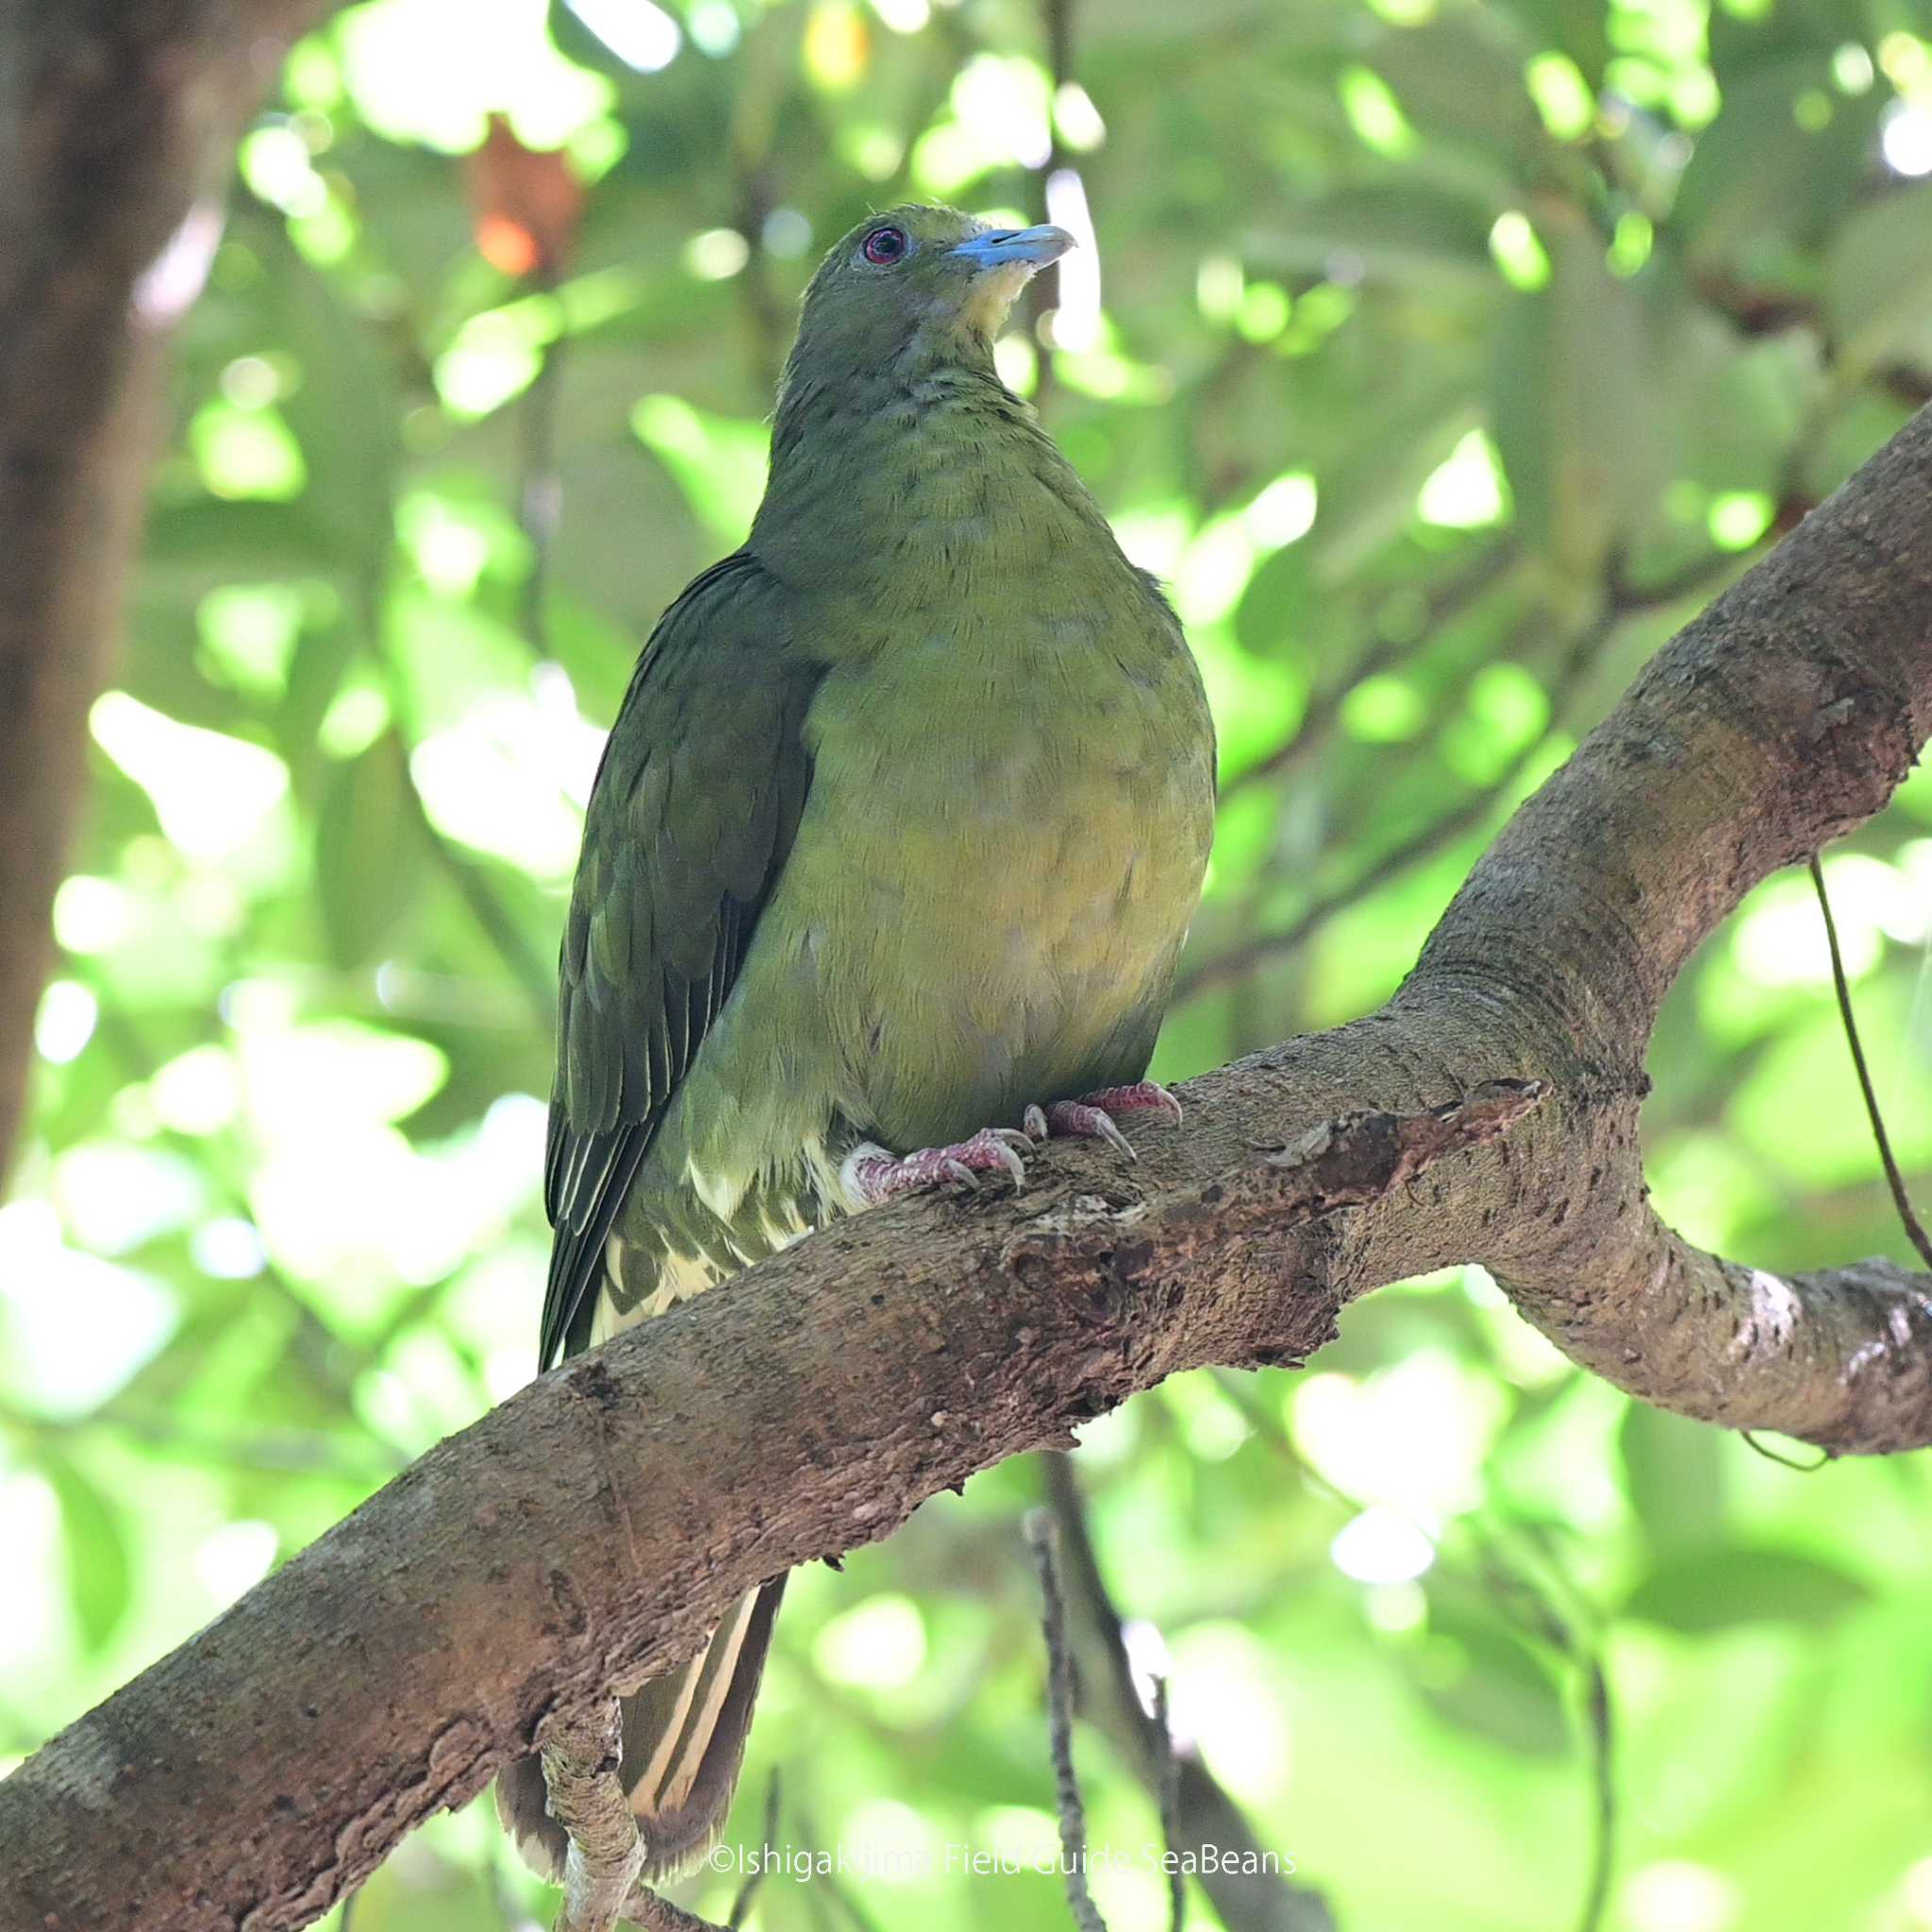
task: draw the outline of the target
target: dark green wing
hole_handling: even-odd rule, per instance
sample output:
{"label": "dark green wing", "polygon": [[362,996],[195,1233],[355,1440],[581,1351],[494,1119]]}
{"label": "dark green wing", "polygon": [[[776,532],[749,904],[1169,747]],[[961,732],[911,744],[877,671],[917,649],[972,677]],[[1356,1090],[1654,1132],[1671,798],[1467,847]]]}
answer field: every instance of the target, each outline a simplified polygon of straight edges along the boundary
{"label": "dark green wing", "polygon": [[557,1069],[550,1111],[545,1201],[556,1235],[541,1334],[541,1368],[587,1344],[601,1280],[605,1244],[663,1112],[727,995],[794,836],[811,774],[801,725],[820,672],[792,649],[789,591],[743,551],[698,576],[664,615],[645,647],[604,753],[592,791],[561,951]]}

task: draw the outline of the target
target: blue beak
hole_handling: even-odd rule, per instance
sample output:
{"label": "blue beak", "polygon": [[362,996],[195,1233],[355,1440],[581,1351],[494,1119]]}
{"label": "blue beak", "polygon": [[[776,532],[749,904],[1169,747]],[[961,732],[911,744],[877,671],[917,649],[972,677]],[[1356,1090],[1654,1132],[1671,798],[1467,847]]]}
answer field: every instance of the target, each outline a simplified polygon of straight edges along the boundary
{"label": "blue beak", "polygon": [[980,270],[1021,264],[1036,270],[1055,261],[1077,244],[1067,230],[1048,224],[1019,230],[990,230],[957,246],[949,253],[965,258]]}

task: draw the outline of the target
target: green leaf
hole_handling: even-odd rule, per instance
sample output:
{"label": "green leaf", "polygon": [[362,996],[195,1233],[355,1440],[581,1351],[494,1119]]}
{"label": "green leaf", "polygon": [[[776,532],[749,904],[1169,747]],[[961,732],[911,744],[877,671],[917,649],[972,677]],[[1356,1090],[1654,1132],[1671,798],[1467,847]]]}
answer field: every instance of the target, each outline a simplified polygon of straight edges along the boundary
{"label": "green leaf", "polygon": [[291,660],[287,688],[275,720],[282,753],[304,776],[318,756],[317,734],[341,685],[354,653],[354,640],[347,626],[339,623],[305,625]]}
{"label": "green leaf", "polygon": [[344,306],[333,280],[312,271],[291,249],[276,266],[282,330],[301,367],[302,380],[281,406],[300,445],[308,479],[303,501],[308,514],[341,558],[373,575],[380,570],[392,538],[392,507],[402,408],[392,360],[369,322]]}
{"label": "green leaf", "polygon": [[1499,178],[1505,175],[1507,153],[1514,145],[1541,138],[1541,125],[1524,80],[1524,53],[1507,30],[1485,8],[1446,9],[1418,25],[1386,30],[1369,45],[1369,64],[1393,92],[1405,113],[1421,130],[1488,150]]}
{"label": "green leaf", "polygon": [[1827,60],[1839,48],[1861,37],[1840,0],[1776,0],[1774,4],[1741,5],[1736,0],[1709,8],[1708,35],[1710,63],[1728,101],[1735,88],[1751,75],[1807,54]]}
{"label": "green leaf", "polygon": [[1862,370],[1875,366],[1889,354],[1922,356],[1932,349],[1932,326],[1926,316],[1932,305],[1932,184],[1922,184],[1889,193],[1854,213],[1836,233],[1829,257],[1825,309],[1836,351]]}
{"label": "green leaf", "polygon": [[1388,382],[1364,393],[1347,392],[1347,423],[1339,428],[1333,452],[1323,451],[1314,460],[1321,502],[1315,526],[1306,540],[1318,578],[1331,587],[1361,570],[1367,558],[1411,522],[1420,487],[1470,429],[1475,382],[1462,366],[1442,371],[1434,358],[1420,359],[1421,368],[1391,373]]}
{"label": "green leaf", "polygon": [[1475,1610],[1448,1605],[1432,1592],[1430,1606],[1431,1650],[1423,1654],[1441,1668],[1440,1677],[1432,1672],[1419,1686],[1425,1701],[1444,1723],[1474,1732],[1512,1752],[1556,1757],[1570,1748],[1571,1725],[1560,1686],[1541,1653],[1495,1619]]}
{"label": "green leaf", "polygon": [[1609,51],[1605,8],[1600,0],[1503,0],[1502,10],[1517,17],[1536,52],[1553,48],[1567,55],[1576,65],[1591,87],[1600,89]]}
{"label": "green leaf", "polygon": [[1859,1579],[1834,1565],[1795,1552],[1734,1546],[1676,1557],[1656,1566],[1624,1602],[1621,1614],[1690,1634],[1710,1633],[1751,1623],[1782,1622],[1819,1626],[1830,1624],[1867,1602],[1871,1592]]}
{"label": "green leaf", "polygon": [[42,1455],[41,1470],[56,1492],[61,1510],[69,1601],[86,1650],[92,1655],[104,1649],[128,1611],[132,1598],[132,1558],[119,1512],[104,1492],[68,1458]]}
{"label": "green leaf", "polygon": [[1358,257],[1365,273],[1412,278],[1449,272],[1489,283],[1494,276],[1487,242],[1494,215],[1471,196],[1407,183],[1353,186],[1300,200],[1258,229],[1254,253],[1257,261],[1321,274],[1330,268],[1338,250]]}
{"label": "green leaf", "polygon": [[345,968],[365,964],[375,956],[414,897],[425,856],[401,740],[391,730],[341,768],[321,808],[316,833],[316,876],[329,950],[336,965]]}
{"label": "green leaf", "polygon": [[303,502],[201,498],[158,505],[150,515],[146,531],[146,582],[150,590],[164,587],[178,595],[192,596],[228,580],[321,573],[342,560],[334,554]]}
{"label": "green leaf", "polygon": [[[1755,267],[1754,253],[1765,244],[1806,240],[1847,208],[1868,173],[1883,91],[1875,88],[1861,99],[1835,94],[1827,58],[1809,52],[1765,67],[1726,91],[1723,113],[1698,139],[1680,185],[1672,225],[1685,240],[1687,258],[1700,273],[1740,273]],[[1830,102],[1830,118],[1823,126],[1801,126],[1793,109],[1800,97],[1823,96]]]}
{"label": "green leaf", "polygon": [[1670,1549],[1693,1544],[1707,1548],[1722,1533],[1725,1513],[1724,1471],[1724,1435],[1715,1427],[1633,1401],[1618,1434],[1632,1503],[1656,1548]]}
{"label": "green leaf", "polygon": [[1672,455],[1670,371],[1666,338],[1672,304],[1661,320],[1652,314],[1637,284],[1609,274],[1602,236],[1583,218],[1551,216],[1541,230],[1553,268],[1549,287],[1518,300],[1499,329],[1492,373],[1492,431],[1524,538],[1568,575],[1581,578],[1598,570],[1618,536],[1650,512],[1669,475]]}
{"label": "green leaf", "polygon": [[527,694],[531,659],[528,643],[480,602],[441,597],[416,587],[403,587],[391,593],[387,617],[405,687],[401,708],[419,741],[471,721],[471,712],[485,699]]}
{"label": "green leaf", "polygon": [[1180,13],[1161,0],[1111,0],[1108,7],[1095,9],[1087,28],[1088,39],[1098,49],[1116,51],[1124,46],[1141,47],[1224,33],[1268,22],[1275,11],[1269,0],[1206,0],[1197,8]]}
{"label": "green leaf", "polygon": [[640,399],[630,415],[631,429],[675,476],[696,514],[719,542],[735,545],[742,541],[764,488],[769,458],[769,432],[763,423],[741,421],[697,409],[675,395],[656,392]]}

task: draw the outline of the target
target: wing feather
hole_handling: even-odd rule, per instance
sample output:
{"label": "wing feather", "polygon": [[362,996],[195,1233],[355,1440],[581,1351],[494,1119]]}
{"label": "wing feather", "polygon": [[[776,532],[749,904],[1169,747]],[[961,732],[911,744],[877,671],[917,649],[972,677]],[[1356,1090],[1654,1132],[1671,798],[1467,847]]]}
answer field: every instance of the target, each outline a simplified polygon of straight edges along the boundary
{"label": "wing feather", "polygon": [[793,839],[811,774],[803,721],[820,673],[793,648],[787,590],[742,551],[701,575],[665,614],[643,651],[596,775],[560,954],[558,1061],[545,1164],[546,1206],[556,1234],[540,1342],[542,1368],[589,1341],[608,1240],[664,1111],[726,999]]}

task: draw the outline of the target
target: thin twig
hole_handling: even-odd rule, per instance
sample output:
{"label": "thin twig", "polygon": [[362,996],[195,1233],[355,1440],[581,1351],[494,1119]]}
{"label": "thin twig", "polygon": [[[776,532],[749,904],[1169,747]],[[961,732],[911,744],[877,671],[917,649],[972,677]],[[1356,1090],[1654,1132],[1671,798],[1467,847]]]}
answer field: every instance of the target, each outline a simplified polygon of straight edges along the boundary
{"label": "thin twig", "polygon": [[838,1907],[853,1932],[878,1932],[877,1924],[860,1906],[850,1889],[842,1881],[828,1874],[815,1874],[810,1885],[823,1888]]}
{"label": "thin twig", "polygon": [[1816,505],[1806,482],[1809,466],[1853,400],[1872,381],[1912,410],[1923,407],[1932,395],[1932,375],[1908,361],[1887,361],[1887,331],[1856,333],[1848,342],[1828,325],[1815,300],[1775,289],[1755,288],[1723,275],[1700,277],[1698,292],[1747,336],[1767,336],[1796,327],[1813,335],[1824,375],[1786,452],[1774,494],[1777,508],[1776,529],[1789,529]]}
{"label": "thin twig", "polygon": [[1179,1001],[1242,976],[1271,958],[1295,950],[1321,926],[1413,866],[1482,825],[1504,794],[1513,789],[1542,752],[1549,739],[1544,735],[1526,747],[1499,776],[1357,871],[1353,877],[1311,902],[1291,924],[1257,935],[1208,959],[1181,979],[1174,997]]}
{"label": "thin twig", "polygon": [[[1048,123],[1048,152],[1038,173],[1042,188],[1069,164],[1059,131],[1058,104],[1060,89],[1074,78],[1074,0],[1041,0],[1041,20],[1050,92]],[[1033,401],[1035,408],[1045,413],[1049,408],[1058,378],[1052,342],[1041,341],[1041,323],[1058,301],[1059,286],[1058,273],[1050,280],[1044,275],[1032,278],[1022,306],[1030,337],[1041,346]],[[1041,219],[1048,218],[1042,202],[1041,206]]]}
{"label": "thin twig", "polygon": [[562,483],[558,460],[556,433],[558,390],[569,337],[554,274],[544,271],[539,288],[556,311],[557,334],[541,351],[534,377],[517,406],[519,481],[518,522],[530,549],[530,566],[521,591],[521,626],[525,641],[540,663],[551,658],[546,603],[551,560],[561,523]]}
{"label": "thin twig", "polygon": [[[1549,728],[1516,755],[1503,773],[1368,863],[1356,876],[1310,902],[1291,924],[1251,936],[1181,976],[1176,1001],[1243,976],[1264,961],[1294,949],[1338,914],[1478,827],[1507,792],[1511,792],[1544,753],[1610,637],[1624,619],[1672,605],[1707,588],[1740,561],[1730,551],[1716,551],[1641,589],[1624,577],[1621,564],[1613,564],[1603,607],[1571,642],[1549,685]],[[1288,760],[1278,756],[1262,763],[1280,770]]]}
{"label": "thin twig", "polygon": [[802,1806],[794,1807],[794,1820],[800,1844],[808,1856],[810,1876],[804,1890],[815,1922],[824,1926],[827,1919],[820,1896],[828,1897],[836,1904],[853,1932],[878,1932],[878,1928],[827,1865],[822,1871],[819,1854],[820,1841],[811,1813]]}
{"label": "thin twig", "polygon": [[1035,1558],[1042,1600],[1042,1624],[1049,1659],[1048,1687],[1049,1739],[1054,1770],[1066,1891],[1071,1912],[1079,1932],[1107,1932],[1106,1924],[1092,1899],[1087,1877],[1088,1848],[1086,1817],[1073,1759],[1072,1740],[1074,1669],[1056,1556],[1057,1533],[1050,1514],[1036,1508],[1025,1519],[1025,1536]]}
{"label": "thin twig", "polygon": [[755,163],[736,152],[738,225],[749,250],[745,265],[736,279],[752,342],[754,385],[760,394],[769,394],[775,388],[783,366],[789,316],[787,307],[773,282],[771,256],[765,238],[767,223],[776,204],[768,161],[761,156]]}
{"label": "thin twig", "polygon": [[[1565,1655],[1575,1658],[1585,1677],[1594,1807],[1591,1856],[1580,1932],[1599,1932],[1614,1865],[1616,1802],[1613,1779],[1611,1702],[1607,1678],[1597,1652],[1580,1640],[1574,1622],[1563,1615],[1520,1562],[1512,1561],[1495,1536],[1476,1518],[1464,1518],[1462,1528],[1480,1553],[1479,1587],[1499,1610]],[[1289,1462],[1309,1484],[1357,1514],[1365,1507],[1305,1460],[1274,1413],[1255,1397],[1244,1377],[1230,1370],[1211,1371],[1221,1391],[1239,1407],[1263,1442]],[[1573,1598],[1579,1594],[1552,1552],[1543,1551],[1544,1557]],[[1524,1617],[1520,1607],[1526,1599],[1533,1614]],[[1444,1551],[1443,1569],[1451,1568]]]}
{"label": "thin twig", "polygon": [[1814,1474],[1825,1467],[1834,1459],[1830,1451],[1820,1449],[1817,1461],[1803,1462],[1771,1448],[1758,1440],[1755,1432],[1746,1428],[1739,1432],[1745,1444],[1757,1455],[1794,1473]]}
{"label": "thin twig", "polygon": [[1270,1855],[1245,1816],[1214,1778],[1197,1753],[1178,1747],[1149,1713],[1125,1644],[1120,1614],[1102,1576],[1086,1521],[1084,1503],[1072,1457],[1049,1451],[1039,1457],[1047,1501],[1058,1533],[1058,1551],[1070,1606],[1105,1675],[1104,1681],[1079,1680],[1081,1714],[1099,1726],[1127,1757],[1136,1775],[1161,1804],[1162,1750],[1173,1767],[1175,1807],[1172,1826],[1183,1851],[1237,1852],[1219,1868],[1198,1865],[1199,1881],[1227,1932],[1334,1932],[1334,1920],[1320,1893],[1292,1882],[1270,1862]]}
{"label": "thin twig", "polygon": [[769,1781],[762,1824],[760,1849],[762,1854],[734,1897],[726,1918],[727,1932],[740,1932],[761,1884],[774,1850],[780,1818],[781,1782],[779,1770],[774,1767]]}
{"label": "thin twig", "polygon": [[1596,1635],[1602,1621],[1570,1573],[1553,1538],[1534,1524],[1522,1525],[1522,1539],[1536,1560],[1527,1562],[1521,1548],[1512,1548],[1505,1525],[1490,1528],[1477,1515],[1463,1519],[1462,1531],[1475,1546],[1475,1581],[1485,1596],[1507,1620],[1574,1664],[1583,1679],[1592,1806],[1590,1858],[1579,1932],[1600,1932],[1615,1865],[1618,1813],[1613,1757],[1614,1724],[1611,1691]]}
{"label": "thin twig", "polygon": [[[1177,1000],[1241,976],[1270,958],[1294,950],[1329,920],[1429,857],[1481,826],[1505,795],[1514,790],[1545,751],[1552,734],[1547,730],[1524,746],[1497,776],[1365,865],[1341,885],[1314,899],[1290,925],[1256,935],[1208,960],[1181,980]],[[1550,714],[1554,726],[1615,622],[1607,610],[1580,634],[1550,691]]]}
{"label": "thin twig", "polygon": [[836,1922],[832,1911],[833,1894],[829,1887],[823,1890],[815,1881],[809,1880],[800,1888],[804,1906],[815,1932],[835,1932]]}
{"label": "thin twig", "polygon": [[1158,1760],[1158,1751],[1124,1641],[1121,1618],[1105,1586],[1086,1526],[1084,1500],[1071,1457],[1063,1452],[1047,1452],[1039,1458],[1048,1503],[1057,1527],[1057,1548],[1089,1620],[1097,1625],[1104,1656],[1112,1674],[1113,1701],[1119,1712],[1130,1720],[1133,1734],[1144,1752],[1150,1774]]}
{"label": "thin twig", "polygon": [[1169,1681],[1163,1674],[1153,1681],[1153,1721],[1158,1731],[1158,1802],[1164,1848],[1168,1856],[1171,1932],[1183,1932],[1186,1916],[1186,1885],[1180,1854],[1179,1794],[1179,1765],[1174,1747],[1169,1703]]}
{"label": "thin twig", "polygon": [[1836,927],[1819,857],[1812,855],[1808,868],[1822,913],[1829,952],[1835,991],[1840,1017],[1876,1145],[1895,1207],[1909,1239],[1927,1266],[1932,1268],[1932,1243],[1915,1212],[1891,1147],[1858,1033]]}
{"label": "thin twig", "polygon": [[1600,1932],[1608,1899],[1614,1860],[1616,1804],[1613,1766],[1611,1707],[1607,1677],[1599,1657],[1592,1653],[1586,1661],[1588,1695],[1587,1707],[1591,1757],[1591,1772],[1595,1796],[1592,1857],[1578,1932]]}
{"label": "thin twig", "polygon": [[688,1910],[641,1883],[633,1887],[622,1908],[622,1919],[641,1928],[641,1932],[727,1932],[724,1928]]}

